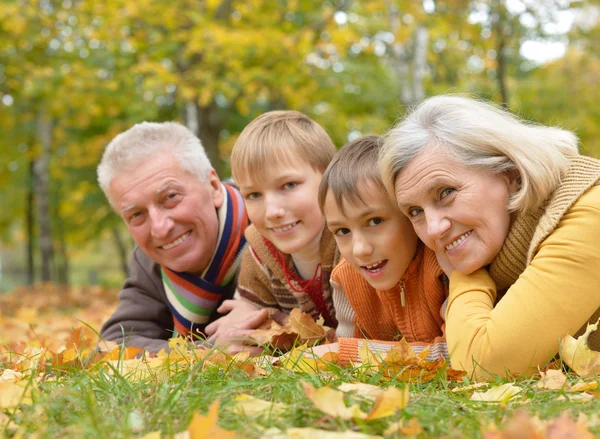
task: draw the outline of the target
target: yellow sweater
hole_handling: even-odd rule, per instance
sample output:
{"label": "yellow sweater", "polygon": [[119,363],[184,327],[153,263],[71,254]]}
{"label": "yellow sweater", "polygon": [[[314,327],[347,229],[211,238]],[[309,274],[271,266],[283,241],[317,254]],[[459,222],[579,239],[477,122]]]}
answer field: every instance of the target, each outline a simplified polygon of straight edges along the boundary
{"label": "yellow sweater", "polygon": [[455,270],[450,276],[450,291],[446,322],[447,341],[453,367],[471,371],[475,369],[474,361],[481,367],[477,372],[484,371],[503,374],[506,369],[514,373],[535,373],[538,365],[543,367],[559,352],[559,340],[567,334],[575,334],[600,307],[600,186],[594,186],[580,196],[561,218],[557,225],[535,250],[529,263],[496,306],[496,284],[486,269],[481,269],[469,275],[462,274]]}

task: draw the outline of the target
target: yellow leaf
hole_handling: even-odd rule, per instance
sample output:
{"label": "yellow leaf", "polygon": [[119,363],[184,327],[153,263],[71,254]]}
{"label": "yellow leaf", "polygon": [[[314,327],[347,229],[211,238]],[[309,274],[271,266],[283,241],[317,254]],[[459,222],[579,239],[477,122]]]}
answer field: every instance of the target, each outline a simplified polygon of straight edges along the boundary
{"label": "yellow leaf", "polygon": [[148,433],[141,438],[142,439],[161,439],[161,431],[156,431]]}
{"label": "yellow leaf", "polygon": [[18,382],[6,381],[0,381],[0,409],[7,409],[16,407],[20,404],[32,404],[31,394],[32,392],[32,388],[29,382],[23,381]]}
{"label": "yellow leaf", "polygon": [[471,400],[475,401],[490,402],[499,402],[503,404],[516,397],[521,393],[522,389],[519,387],[509,383],[507,383],[502,385],[493,387],[485,392],[474,392],[472,396],[471,395]]}
{"label": "yellow leaf", "polygon": [[339,432],[322,430],[313,428],[291,428],[283,432],[276,429],[270,429],[264,432],[261,437],[264,439],[381,439],[381,436],[374,435],[370,435],[358,432],[348,430]]}
{"label": "yellow leaf", "polygon": [[18,381],[22,379],[24,375],[20,372],[10,369],[6,369],[0,376],[0,382],[5,381]]}
{"label": "yellow leaf", "polygon": [[219,402],[215,401],[210,406],[207,414],[204,416],[198,413],[195,414],[187,430],[189,434],[190,439],[231,439],[237,437],[237,433],[232,431],[228,431],[221,428],[217,425],[218,417]]}
{"label": "yellow leaf", "polygon": [[585,333],[576,339],[568,335],[561,340],[560,346],[561,358],[575,373],[582,377],[595,374],[600,374],[600,352],[594,351],[589,348],[587,341],[591,333],[598,329],[599,320],[594,324],[588,324]]}
{"label": "yellow leaf", "polygon": [[346,406],[344,400],[344,393],[326,386],[316,389],[310,384],[305,382],[303,385],[306,395],[316,408],[328,415],[346,420],[355,419],[364,419],[368,416],[356,405]]}
{"label": "yellow leaf", "polygon": [[598,387],[598,382],[594,381],[586,382],[581,380],[569,386],[568,390],[574,392],[584,392],[596,390]]}
{"label": "yellow leaf", "polygon": [[235,397],[234,400],[233,411],[246,416],[252,417],[267,413],[280,413],[284,411],[288,408],[287,404],[266,401],[261,399],[255,398],[246,394],[242,394]]}
{"label": "yellow leaf", "polygon": [[373,407],[368,415],[366,419],[377,419],[390,416],[396,413],[397,411],[406,407],[409,400],[409,392],[408,387],[401,388],[389,387],[378,396]]}

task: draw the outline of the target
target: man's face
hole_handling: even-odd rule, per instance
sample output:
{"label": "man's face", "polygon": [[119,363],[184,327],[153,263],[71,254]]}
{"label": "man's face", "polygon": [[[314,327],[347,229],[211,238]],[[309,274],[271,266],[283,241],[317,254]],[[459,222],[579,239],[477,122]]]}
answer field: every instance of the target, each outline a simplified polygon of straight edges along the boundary
{"label": "man's face", "polygon": [[220,182],[213,169],[205,181],[201,181],[182,167],[172,155],[165,152],[147,160],[124,169],[113,178],[109,187],[111,198],[115,207],[124,220],[136,244],[154,261],[175,271],[202,274],[211,260],[216,247],[219,226],[216,209],[222,205],[224,196]]}

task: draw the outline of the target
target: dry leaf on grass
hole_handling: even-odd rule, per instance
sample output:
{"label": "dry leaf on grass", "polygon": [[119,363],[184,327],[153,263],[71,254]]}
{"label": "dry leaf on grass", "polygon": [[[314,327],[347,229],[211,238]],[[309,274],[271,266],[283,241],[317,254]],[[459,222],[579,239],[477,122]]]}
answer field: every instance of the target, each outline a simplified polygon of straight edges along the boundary
{"label": "dry leaf on grass", "polygon": [[576,339],[569,335],[561,339],[560,348],[561,359],[576,373],[582,377],[596,374],[600,374],[600,352],[594,351],[590,349],[587,343],[590,334],[598,329],[599,320],[594,324],[588,324],[585,333]]}
{"label": "dry leaf on grass", "polygon": [[286,404],[262,400],[246,394],[240,394],[234,398],[234,402],[232,408],[232,410],[236,413],[247,416],[252,417],[264,414],[282,414],[288,407]]}
{"label": "dry leaf on grass", "polygon": [[427,360],[430,352],[428,348],[417,354],[404,338],[387,352],[385,358],[373,353],[369,348],[367,343],[362,344],[359,350],[359,356],[361,360],[361,366],[372,372],[382,372],[385,377],[406,381],[417,381],[424,382],[429,381],[435,378],[441,370],[445,370],[447,379],[453,381],[460,381],[466,374],[466,372],[452,369],[447,366],[446,360],[442,358],[432,361]]}
{"label": "dry leaf on grass", "polygon": [[567,378],[561,370],[555,370],[551,369],[544,372],[540,372],[541,378],[537,384],[537,388],[541,389],[554,390],[562,389],[566,382]]}
{"label": "dry leaf on grass", "polygon": [[217,425],[218,418],[219,402],[215,400],[210,406],[206,415],[201,415],[200,413],[196,413],[188,427],[187,431],[182,432],[175,435],[173,439],[232,439],[237,437],[237,432],[225,430]]}
{"label": "dry leaf on grass", "polygon": [[532,418],[524,411],[518,411],[506,424],[504,428],[500,431],[484,431],[484,439],[592,439],[595,437],[589,430],[586,417],[581,418],[576,422],[571,419],[567,413],[564,413],[559,417],[549,421],[543,422],[536,417]]}
{"label": "dry leaf on grass", "polygon": [[258,344],[286,351],[290,349],[296,344],[305,344],[311,346],[320,341],[324,340],[326,336],[326,328],[316,323],[312,317],[298,308],[293,308],[284,325],[281,325],[274,321],[269,319],[255,331],[249,337],[258,343]]}
{"label": "dry leaf on grass", "polygon": [[571,384],[568,388],[569,391],[574,392],[582,392],[593,391],[597,389],[598,387],[598,383],[599,382],[595,381],[586,382],[582,380],[580,380],[575,383]]}
{"label": "dry leaf on grass", "polygon": [[474,392],[472,396],[471,395],[471,400],[475,401],[488,402],[498,402],[505,405],[508,401],[519,397],[522,391],[521,388],[510,383],[507,383],[502,385],[491,387],[488,391],[484,392]]}
{"label": "dry leaf on grass", "polygon": [[587,393],[575,393],[573,394],[569,394],[568,396],[562,395],[558,396],[555,401],[563,401],[567,400],[570,402],[587,402],[594,399],[594,395]]}
{"label": "dry leaf on grass", "polygon": [[10,409],[16,407],[21,404],[32,404],[32,392],[33,388],[31,383],[24,381],[15,382],[11,381],[0,381],[0,410],[5,409]]}
{"label": "dry leaf on grass", "polygon": [[364,434],[359,432],[349,431],[338,432],[334,431],[329,431],[312,428],[292,428],[288,429],[284,432],[274,428],[264,431],[261,437],[264,439],[382,439],[381,436]]}
{"label": "dry leaf on grass", "polygon": [[384,432],[386,436],[394,434],[400,434],[404,436],[416,436],[420,434],[424,431],[422,427],[417,418],[413,418],[407,422],[403,420],[393,423],[388,426]]}
{"label": "dry leaf on grass", "polygon": [[409,394],[408,387],[401,388],[391,387],[382,390],[376,395],[374,405],[369,413],[363,412],[355,403],[347,407],[344,401],[344,392],[326,386],[316,389],[306,381],[303,385],[305,393],[317,409],[330,416],[347,420],[352,419],[363,419],[368,420],[377,419],[393,415],[396,411],[404,408],[408,404],[409,398]]}
{"label": "dry leaf on grass", "polygon": [[7,369],[3,371],[3,372],[0,376],[0,382],[5,381],[18,381],[22,379],[24,375],[20,372],[11,369]]}

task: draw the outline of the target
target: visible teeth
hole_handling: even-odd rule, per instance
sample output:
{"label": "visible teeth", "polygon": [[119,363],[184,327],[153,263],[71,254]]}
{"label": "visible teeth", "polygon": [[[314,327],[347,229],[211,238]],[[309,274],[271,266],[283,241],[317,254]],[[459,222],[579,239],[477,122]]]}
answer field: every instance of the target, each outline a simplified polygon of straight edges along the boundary
{"label": "visible teeth", "polygon": [[181,236],[181,237],[174,241],[170,243],[163,246],[161,247],[166,250],[167,250],[172,248],[180,244],[184,241],[186,240],[190,233],[191,232],[187,232],[187,233]]}
{"label": "visible teeth", "polygon": [[297,223],[292,223],[294,224],[290,224],[279,228],[272,227],[274,228],[271,229],[277,233],[280,233],[285,232],[292,229]]}
{"label": "visible teeth", "polygon": [[385,261],[383,259],[382,261],[378,261],[377,263],[365,266],[366,269],[372,272],[378,272],[382,267]]}
{"label": "visible teeth", "polygon": [[469,231],[460,236],[459,238],[452,243],[448,245],[445,247],[447,250],[451,250],[455,248],[463,242],[471,233],[471,231]]}

